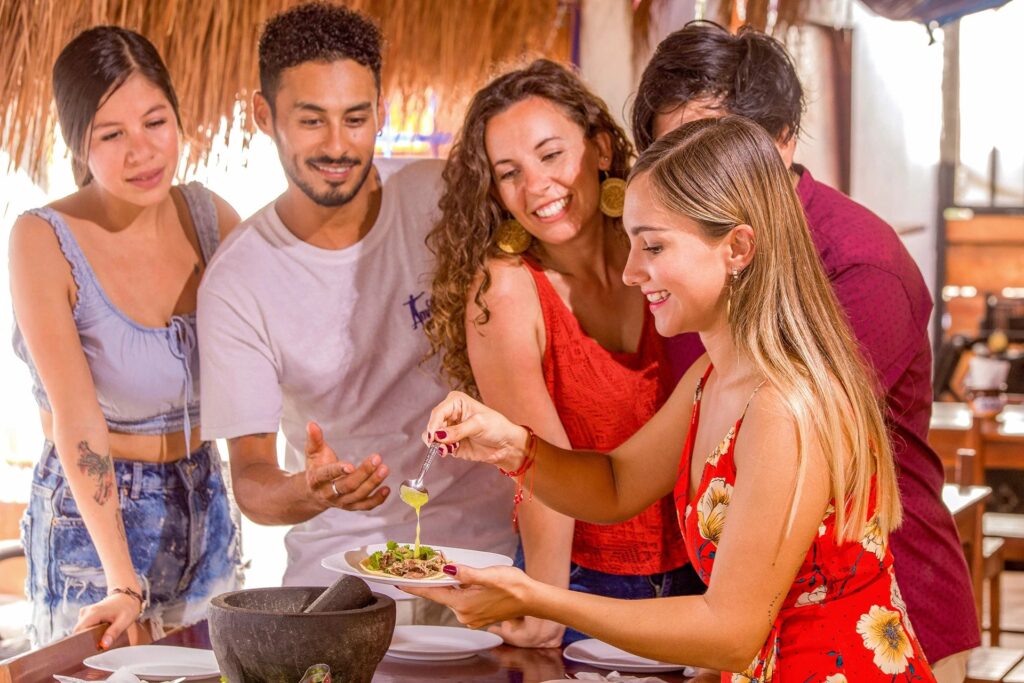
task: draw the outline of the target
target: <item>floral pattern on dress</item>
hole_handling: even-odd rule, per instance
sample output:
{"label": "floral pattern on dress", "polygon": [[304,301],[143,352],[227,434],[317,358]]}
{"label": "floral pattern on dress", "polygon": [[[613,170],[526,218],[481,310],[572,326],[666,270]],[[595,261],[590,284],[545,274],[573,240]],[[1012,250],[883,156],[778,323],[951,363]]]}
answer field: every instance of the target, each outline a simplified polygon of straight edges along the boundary
{"label": "floral pattern on dress", "polygon": [[[876,516],[872,513],[859,540],[837,542],[835,504],[828,505],[813,541],[766,639],[757,656],[743,672],[723,672],[722,683],[776,683],[780,681],[804,683],[876,683],[915,682],[934,683],[934,679],[910,623],[892,568],[892,555]],[[692,418],[674,493],[679,520],[692,564],[707,584],[713,571],[717,547],[728,528],[728,511],[736,479],[735,444],[742,425],[742,415],[722,442],[725,446],[717,456],[696,461],[704,467],[693,500],[689,500],[690,470],[700,411],[700,396],[711,367],[696,392]]]}
{"label": "floral pattern on dress", "polygon": [[890,566],[889,572],[891,583],[890,602],[900,612],[905,628],[912,638],[916,638],[912,625],[908,615],[906,604],[903,598],[896,579],[894,570]]}
{"label": "floral pattern on dress", "polygon": [[732,443],[735,438],[736,430],[734,425],[728,431],[724,438],[712,451],[707,460],[707,464],[716,467],[721,457],[731,449]]}
{"label": "floral pattern on dress", "polygon": [[726,513],[732,497],[732,486],[726,483],[722,477],[711,481],[697,503],[697,526],[703,541],[697,550],[698,562],[694,565],[703,578],[708,572],[704,567],[704,561],[714,559],[717,546],[719,542],[725,521]]}
{"label": "floral pattern on dress", "polygon": [[862,636],[864,647],[874,652],[873,662],[885,673],[891,675],[904,673],[908,666],[908,658],[913,657],[914,653],[910,638],[904,628],[901,615],[898,611],[891,610],[879,605],[872,605],[868,613],[861,616],[857,624],[857,632]]}
{"label": "floral pattern on dress", "polygon": [[876,516],[870,519],[865,527],[861,543],[864,549],[872,553],[881,561],[884,561],[887,549],[887,544]]}

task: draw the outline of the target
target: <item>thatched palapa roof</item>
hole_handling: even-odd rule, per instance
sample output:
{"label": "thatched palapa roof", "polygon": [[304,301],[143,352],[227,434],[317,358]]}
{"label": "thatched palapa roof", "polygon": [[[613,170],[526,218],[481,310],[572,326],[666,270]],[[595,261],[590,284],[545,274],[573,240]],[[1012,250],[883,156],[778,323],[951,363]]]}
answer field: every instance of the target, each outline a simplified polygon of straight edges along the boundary
{"label": "thatched palapa roof", "polygon": [[[272,15],[295,4],[298,0],[0,0],[0,120],[0,148],[9,154],[12,166],[25,168],[36,181],[42,180],[53,149],[56,115],[52,104],[51,69],[60,50],[78,32],[94,25],[116,24],[138,31],[152,41],[166,61],[179,98],[191,165],[202,164],[215,136],[228,136],[235,122],[236,105],[242,109],[239,123],[247,136],[254,130],[249,114],[251,93],[258,85],[257,41],[263,23]],[[567,61],[570,55],[572,21],[578,16],[578,0],[344,0],[343,4],[377,18],[386,39],[383,80],[386,97],[398,99],[414,110],[422,105],[424,92],[445,93],[442,105],[456,105],[486,79],[494,65],[528,52]]]}
{"label": "thatched palapa roof", "polygon": [[[214,141],[241,130],[245,144],[255,129],[249,114],[251,93],[258,85],[257,41],[263,24],[270,16],[303,0],[0,0],[0,115],[0,149],[9,155],[11,166],[26,169],[36,182],[43,181],[53,152],[56,117],[52,102],[51,69],[61,49],[78,32],[94,25],[115,24],[136,30],[151,39],[167,64],[180,101],[190,168],[204,163]],[[364,12],[378,20],[385,38],[383,85],[386,97],[414,114],[423,107],[426,93],[441,94],[439,118],[455,129],[467,98],[492,75],[495,67],[524,55],[545,56],[567,63],[573,56],[573,40],[584,2],[590,11],[601,11],[603,3],[629,3],[633,10],[634,49],[645,54],[650,22],[657,8],[677,0],[330,0]],[[770,31],[800,22],[809,0],[696,0],[697,15],[735,27],[745,22]]]}

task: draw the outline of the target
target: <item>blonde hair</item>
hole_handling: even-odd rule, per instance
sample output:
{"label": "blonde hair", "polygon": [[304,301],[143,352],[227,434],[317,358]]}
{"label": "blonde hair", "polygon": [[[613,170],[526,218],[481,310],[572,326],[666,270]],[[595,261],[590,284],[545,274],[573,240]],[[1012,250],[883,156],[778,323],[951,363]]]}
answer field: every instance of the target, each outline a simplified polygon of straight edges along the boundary
{"label": "blonde hair", "polygon": [[[453,388],[479,396],[467,354],[466,323],[481,325],[488,323],[490,313],[484,297],[491,284],[488,259],[511,258],[497,247],[495,235],[497,229],[509,214],[502,205],[493,183],[492,172],[485,145],[486,126],[491,119],[517,103],[532,97],[539,97],[555,104],[592,139],[602,131],[611,138],[610,177],[625,178],[634,153],[625,133],[610,114],[604,102],[589,90],[572,70],[548,59],[538,59],[523,67],[509,71],[494,79],[475,94],[469,105],[464,122],[451,149],[442,177],[445,190],[439,202],[440,218],[425,240],[436,261],[431,288],[431,316],[424,327],[431,347],[427,357],[440,354],[442,374]],[[466,321],[467,304],[475,278],[482,274],[481,283],[474,296],[474,303],[482,311],[474,321]]]}
{"label": "blonde hair", "polygon": [[751,261],[733,285],[729,321],[733,342],[779,392],[795,420],[798,446],[797,496],[805,477],[808,441],[816,439],[827,461],[836,513],[837,540],[860,540],[869,521],[872,481],[875,476],[875,521],[885,535],[899,526],[902,516],[890,441],[872,372],[865,361],[820,262],[787,170],[769,135],[756,124],[739,116],[689,122],[651,145],[636,162],[631,178],[646,174],[656,200],[666,208],[694,220],[710,239],[723,239],[736,225],[745,224],[752,227],[757,247]]}

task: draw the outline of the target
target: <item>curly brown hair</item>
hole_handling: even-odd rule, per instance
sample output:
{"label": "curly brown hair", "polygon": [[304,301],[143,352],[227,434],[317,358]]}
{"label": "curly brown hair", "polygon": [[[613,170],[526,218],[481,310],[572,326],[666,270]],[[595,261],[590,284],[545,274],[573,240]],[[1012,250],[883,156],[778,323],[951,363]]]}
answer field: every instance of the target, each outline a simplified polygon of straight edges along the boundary
{"label": "curly brown hair", "polygon": [[508,216],[497,195],[485,145],[485,132],[488,121],[514,104],[532,97],[541,97],[559,106],[569,118],[581,127],[589,140],[603,131],[610,137],[612,154],[608,175],[624,179],[628,174],[634,151],[622,128],[616,123],[603,101],[589,90],[572,70],[551,60],[539,59],[524,67],[510,71],[496,78],[475,94],[469,105],[463,125],[455,140],[442,175],[444,191],[439,203],[441,217],[426,239],[428,247],[436,259],[431,295],[431,316],[425,327],[431,347],[428,357],[441,355],[441,372],[456,389],[479,396],[467,355],[465,320],[469,292],[478,273],[482,273],[482,280],[473,300],[482,312],[473,322],[478,325],[487,324],[489,312],[483,297],[492,283],[486,260],[490,258],[511,258],[495,246],[495,230]]}
{"label": "curly brown hair", "polygon": [[270,18],[263,28],[258,47],[260,87],[263,95],[273,110],[281,74],[284,70],[309,62],[328,62],[350,59],[372,71],[378,91],[381,85],[382,51],[382,35],[374,20],[368,16],[345,7],[317,1],[292,7]]}

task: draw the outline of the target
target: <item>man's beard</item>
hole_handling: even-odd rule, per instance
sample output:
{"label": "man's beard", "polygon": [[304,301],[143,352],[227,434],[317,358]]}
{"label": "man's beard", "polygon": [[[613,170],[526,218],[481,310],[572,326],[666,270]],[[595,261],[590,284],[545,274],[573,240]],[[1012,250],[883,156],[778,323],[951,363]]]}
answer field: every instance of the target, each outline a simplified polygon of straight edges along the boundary
{"label": "man's beard", "polygon": [[[311,200],[319,206],[333,208],[342,206],[350,202],[360,191],[367,179],[372,168],[372,163],[367,163],[352,189],[348,193],[333,187],[325,191],[319,192],[309,183],[302,179],[295,168],[285,168],[286,173],[295,185]],[[325,156],[306,160],[306,165],[311,167],[313,163],[328,164],[349,164],[354,168],[362,164],[359,160],[348,157],[333,159]]]}

